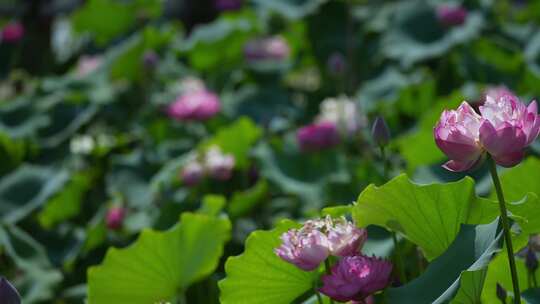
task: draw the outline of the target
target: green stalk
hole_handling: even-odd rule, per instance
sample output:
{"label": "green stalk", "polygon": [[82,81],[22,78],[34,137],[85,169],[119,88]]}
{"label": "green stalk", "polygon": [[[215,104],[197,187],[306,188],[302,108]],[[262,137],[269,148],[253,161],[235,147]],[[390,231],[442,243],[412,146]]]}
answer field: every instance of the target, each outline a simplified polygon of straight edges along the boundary
{"label": "green stalk", "polygon": [[498,175],[495,163],[492,158],[488,153],[488,158],[487,160],[492,178],[494,187],[496,191],[499,203],[500,212],[501,218],[501,223],[504,231],[505,241],[510,269],[511,273],[514,296],[514,304],[521,304],[520,295],[520,291],[516,267],[509,223],[509,220],[507,214],[506,204],[501,184]]}
{"label": "green stalk", "polygon": [[319,304],[323,304],[323,301],[321,296],[318,290],[317,289],[316,285],[314,289],[317,299],[317,300]]}
{"label": "green stalk", "polygon": [[[325,267],[326,273],[327,275],[331,275],[331,270],[330,263],[329,259],[326,259],[325,262]],[[333,299],[329,298],[330,304],[334,304],[334,303]]]}
{"label": "green stalk", "polygon": [[[394,248],[394,253],[395,263],[400,280],[403,285],[407,280],[405,272],[403,260],[399,244],[397,238],[395,231],[391,231],[391,235],[393,240]],[[388,173],[389,169],[389,163],[386,156],[385,147],[380,145],[380,150],[383,163],[383,177],[387,182],[389,179]]]}

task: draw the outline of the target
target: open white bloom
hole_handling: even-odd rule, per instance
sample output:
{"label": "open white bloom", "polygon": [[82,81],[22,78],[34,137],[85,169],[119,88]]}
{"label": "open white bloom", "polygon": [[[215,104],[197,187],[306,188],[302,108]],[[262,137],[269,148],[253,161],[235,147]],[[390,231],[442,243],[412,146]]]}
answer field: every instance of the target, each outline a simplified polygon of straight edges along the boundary
{"label": "open white bloom", "polygon": [[316,119],[317,122],[330,122],[336,125],[341,130],[348,135],[355,133],[359,128],[365,124],[365,118],[359,111],[355,102],[345,96],[326,98],[320,105],[320,112]]}

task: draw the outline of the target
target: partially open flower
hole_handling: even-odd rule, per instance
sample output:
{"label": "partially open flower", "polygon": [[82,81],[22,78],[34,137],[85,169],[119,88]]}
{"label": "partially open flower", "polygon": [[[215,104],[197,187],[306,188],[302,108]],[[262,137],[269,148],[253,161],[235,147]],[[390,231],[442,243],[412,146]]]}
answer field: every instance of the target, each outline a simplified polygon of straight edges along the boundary
{"label": "partially open flower", "polygon": [[229,154],[224,154],[217,146],[213,146],[207,150],[205,155],[204,164],[210,176],[216,179],[221,180],[228,180],[232,175],[233,170],[235,165],[235,160],[233,155]]}
{"label": "partially open flower", "polygon": [[479,142],[479,130],[483,120],[467,102],[463,102],[457,110],[445,110],[442,114],[439,121],[434,129],[435,141],[437,145],[450,159],[443,167],[449,170],[458,172],[467,170],[474,166],[481,158],[483,150]]}
{"label": "partially open flower", "polygon": [[204,176],[204,167],[197,160],[193,160],[193,161],[188,162],[188,164],[182,169],[181,176],[182,181],[185,185],[190,187],[196,185],[201,181]]}
{"label": "partially open flower", "polygon": [[124,208],[122,207],[113,207],[108,210],[106,217],[106,224],[109,229],[116,230],[120,229],[122,227],[124,218],[126,213]]}
{"label": "partially open flower", "polygon": [[284,260],[295,265],[300,268],[306,271],[310,271],[315,269],[329,256],[329,245],[326,235],[314,227],[310,226],[304,226],[303,228],[290,230],[281,236],[282,243],[281,246],[275,249],[275,253]]}
{"label": "partially open flower", "polygon": [[0,277],[0,299],[2,304],[20,304],[21,302],[20,296],[18,292],[14,286],[6,279],[4,277]]}
{"label": "partially open flower", "polygon": [[524,154],[523,149],[532,143],[537,137],[540,131],[540,119],[538,115],[536,100],[532,102],[526,107],[517,97],[511,94],[503,94],[497,98],[490,96],[486,96],[486,102],[480,107],[480,111],[484,120],[480,126],[479,135],[480,142],[483,147],[493,158],[497,164],[506,167],[511,167],[517,165],[522,159]]}
{"label": "partially open flower", "polygon": [[369,257],[360,255],[345,257],[338,261],[331,269],[331,274],[322,276],[323,286],[320,291],[324,294],[335,300],[344,302],[349,301],[361,301],[376,292],[385,288],[389,284],[392,271],[392,265],[390,262],[373,257]]}
{"label": "partially open flower", "polygon": [[188,91],[180,96],[176,101],[169,106],[168,113],[170,116],[179,120],[206,120],[212,117],[218,113],[220,109],[220,103],[217,95],[205,89],[199,90]]}
{"label": "partially open flower", "polygon": [[24,26],[19,22],[8,23],[2,30],[1,33],[2,41],[4,42],[11,43],[15,43],[19,41],[23,38],[24,34]]}
{"label": "partially open flower", "polygon": [[280,61],[286,59],[290,53],[290,49],[288,44],[286,40],[280,36],[271,36],[273,37],[260,38],[252,40],[247,43],[244,48],[244,53],[247,60],[252,62],[259,61]]}
{"label": "partially open flower", "polygon": [[466,9],[460,6],[448,5],[442,5],[438,7],[436,11],[439,22],[446,26],[455,26],[463,24],[466,20],[468,13]]}
{"label": "partially open flower", "polygon": [[354,224],[342,218],[343,219],[334,220],[332,226],[328,227],[327,236],[330,247],[330,253],[335,256],[340,256],[340,257],[356,255],[360,252],[360,250],[367,239],[367,231],[364,229],[357,228]]}
{"label": "partially open flower", "polygon": [[297,131],[297,139],[300,146],[301,150],[306,151],[314,151],[321,150],[332,147],[336,145],[340,142],[340,137],[336,126],[334,123],[325,121],[326,122],[320,122],[305,126],[301,128]]}

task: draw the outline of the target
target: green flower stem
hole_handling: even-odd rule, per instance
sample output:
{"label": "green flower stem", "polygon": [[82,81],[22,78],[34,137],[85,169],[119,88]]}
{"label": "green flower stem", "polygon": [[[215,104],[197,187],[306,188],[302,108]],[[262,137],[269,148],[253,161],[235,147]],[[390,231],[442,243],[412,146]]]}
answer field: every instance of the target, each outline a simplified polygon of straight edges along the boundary
{"label": "green flower stem", "polygon": [[[327,275],[331,275],[331,270],[330,263],[329,259],[326,259],[325,262],[325,270]],[[330,304],[334,304],[334,303],[333,299],[329,298],[329,302]]]}
{"label": "green flower stem", "polygon": [[504,231],[505,241],[510,269],[511,273],[514,296],[514,304],[521,304],[520,295],[520,291],[515,261],[513,248],[512,244],[511,235],[505,200],[501,184],[498,175],[495,163],[489,154],[487,160],[492,178],[494,187],[496,191],[499,203],[500,212],[501,218],[501,223]]}
{"label": "green flower stem", "polygon": [[[407,282],[404,266],[403,259],[400,248],[395,231],[391,231],[391,235],[393,240],[394,248],[394,254],[395,264],[401,283],[403,284]],[[386,156],[385,146],[380,146],[380,150],[383,163],[383,177],[387,182],[389,179],[389,163]]]}
{"label": "green flower stem", "polygon": [[317,299],[317,300],[319,304],[323,304],[323,301],[321,296],[318,290],[317,291],[317,287],[316,285],[314,289]]}

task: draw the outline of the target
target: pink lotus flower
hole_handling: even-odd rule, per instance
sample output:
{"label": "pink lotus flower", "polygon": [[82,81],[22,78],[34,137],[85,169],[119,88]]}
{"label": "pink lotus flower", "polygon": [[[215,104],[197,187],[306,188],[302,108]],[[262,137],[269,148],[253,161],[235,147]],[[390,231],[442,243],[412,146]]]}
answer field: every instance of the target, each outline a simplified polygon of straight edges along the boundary
{"label": "pink lotus flower", "polygon": [[78,77],[84,77],[90,74],[98,69],[101,65],[103,61],[103,60],[102,56],[98,55],[84,55],[79,58],[76,69],[76,73]]}
{"label": "pink lotus flower", "polygon": [[331,255],[342,257],[346,256],[350,256],[358,254],[361,248],[367,239],[367,231],[364,229],[357,228],[353,223],[349,222],[342,218],[342,219],[335,221],[333,225],[328,228],[327,235]]}
{"label": "pink lotus flower", "polygon": [[113,207],[108,210],[106,217],[106,224],[109,229],[116,230],[120,229],[122,226],[125,215],[125,209],[121,207]]}
{"label": "pink lotus flower", "polygon": [[315,151],[324,149],[332,147],[336,145],[340,142],[340,138],[339,133],[335,124],[331,122],[326,121],[322,121],[305,126],[301,128],[297,131],[297,139],[299,143],[301,150],[306,151]]}
{"label": "pink lotus flower", "polygon": [[480,111],[484,120],[481,125],[479,131],[480,142],[483,147],[493,158],[497,164],[506,167],[511,167],[517,165],[522,159],[524,154],[523,150],[536,139],[540,131],[540,119],[538,115],[536,100],[532,102],[526,107],[517,97],[511,94],[503,94],[496,99],[491,96],[486,96],[486,101],[483,106],[480,106]]}
{"label": "pink lotus flower", "polygon": [[439,22],[446,26],[455,26],[460,25],[464,23],[467,17],[468,13],[466,9],[460,6],[448,5],[442,5],[438,7],[436,11]]}
{"label": "pink lotus flower", "polygon": [[173,103],[168,108],[168,113],[170,117],[181,120],[198,120],[200,121],[209,119],[218,113],[220,109],[220,103],[217,95],[205,89],[199,90],[189,91],[183,94]]}
{"label": "pink lotus flower", "polygon": [[451,171],[464,171],[471,168],[480,160],[483,153],[483,149],[479,142],[479,130],[483,120],[467,102],[463,102],[457,110],[446,110],[442,113],[441,117],[434,130],[435,141],[437,145],[450,159],[443,167]]}
{"label": "pink lotus flower", "polygon": [[463,102],[457,110],[444,111],[434,130],[436,145],[451,159],[444,166],[447,170],[460,172],[467,170],[480,162],[485,152],[489,153],[497,164],[506,167],[512,167],[519,163],[523,157],[523,149],[536,139],[540,131],[540,119],[537,113],[537,106],[536,101],[531,102],[528,107],[521,103],[517,97],[510,93],[498,91],[497,95],[486,95],[486,101],[480,108],[481,115],[476,114],[468,103]]}
{"label": "pink lotus flower", "polygon": [[210,176],[218,180],[227,180],[231,178],[235,164],[235,160],[233,155],[229,154],[225,154],[216,146],[209,148],[206,152],[204,162],[204,164]]}
{"label": "pink lotus flower", "polygon": [[349,301],[361,301],[372,294],[385,288],[389,284],[392,270],[392,265],[390,262],[373,257],[369,257],[360,255],[344,257],[340,260],[332,267],[331,274],[322,276],[323,287],[320,290],[322,293],[335,300],[344,302]]}
{"label": "pink lotus flower", "polygon": [[181,179],[184,184],[189,187],[194,186],[200,182],[204,176],[204,169],[202,165],[196,160],[194,160],[190,162],[182,169],[181,175]]}
{"label": "pink lotus flower", "polygon": [[2,30],[1,34],[2,38],[2,41],[9,43],[15,43],[22,39],[24,35],[25,30],[23,25],[19,22],[14,22],[5,26]]}
{"label": "pink lotus flower", "polygon": [[248,61],[262,61],[267,60],[278,61],[286,59],[290,53],[290,49],[287,41],[280,36],[272,36],[274,37],[260,38],[249,41],[244,48],[244,54]]}
{"label": "pink lotus flower", "polygon": [[316,269],[329,255],[329,246],[327,238],[322,232],[309,226],[306,226],[299,230],[293,229],[281,235],[282,245],[275,249],[275,253],[284,260],[295,265],[301,269],[308,271]]}

